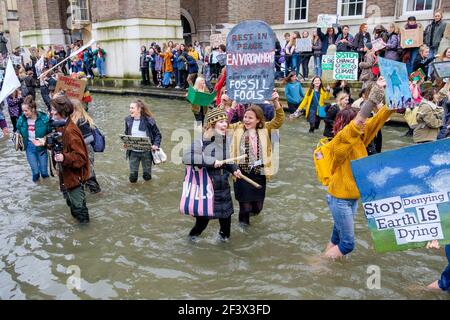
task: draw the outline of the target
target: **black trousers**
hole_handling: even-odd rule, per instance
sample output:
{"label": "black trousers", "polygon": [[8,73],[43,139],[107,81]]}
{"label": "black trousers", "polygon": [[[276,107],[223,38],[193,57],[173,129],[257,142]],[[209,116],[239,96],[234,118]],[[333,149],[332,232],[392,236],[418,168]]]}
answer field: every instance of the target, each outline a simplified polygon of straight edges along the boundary
{"label": "black trousers", "polygon": [[18,117],[10,116],[11,121],[13,126],[13,132],[15,133],[17,130],[17,125]]}
{"label": "black trousers", "polygon": [[152,76],[154,85],[157,86],[160,84],[158,78],[158,72],[156,70],[152,69]]}
{"label": "black trousers", "polygon": [[142,84],[147,85],[151,84],[150,83],[149,69],[147,68],[141,68],[142,82]]}
{"label": "black trousers", "polygon": [[[196,221],[194,226],[191,230],[189,234],[189,236],[199,236],[206,228],[210,220],[210,218],[204,217],[196,217]],[[221,218],[219,219],[220,229],[219,234],[224,238],[229,238],[230,236],[231,224],[231,216],[227,218]]]}
{"label": "black trousers", "polygon": [[244,202],[239,202],[240,209],[239,214],[239,222],[242,223],[249,225],[250,223],[250,216],[253,215],[257,215],[261,212],[263,208],[264,200],[260,201]]}

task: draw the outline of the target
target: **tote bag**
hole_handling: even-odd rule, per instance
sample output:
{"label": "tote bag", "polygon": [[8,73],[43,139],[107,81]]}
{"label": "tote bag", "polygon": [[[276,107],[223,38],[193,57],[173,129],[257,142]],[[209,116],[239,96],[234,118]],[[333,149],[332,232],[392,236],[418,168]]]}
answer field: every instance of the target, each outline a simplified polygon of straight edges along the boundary
{"label": "tote bag", "polygon": [[183,214],[195,217],[213,217],[214,193],[213,184],[207,172],[207,168],[194,168],[187,164],[180,205],[180,213]]}

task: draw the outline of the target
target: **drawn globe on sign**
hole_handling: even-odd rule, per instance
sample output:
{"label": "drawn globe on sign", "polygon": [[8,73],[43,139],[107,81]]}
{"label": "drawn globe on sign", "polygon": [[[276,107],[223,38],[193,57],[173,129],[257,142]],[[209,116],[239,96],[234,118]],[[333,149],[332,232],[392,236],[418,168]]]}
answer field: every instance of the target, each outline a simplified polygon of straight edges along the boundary
{"label": "drawn globe on sign", "polygon": [[412,45],[413,43],[413,39],[406,39],[405,42],[406,45]]}

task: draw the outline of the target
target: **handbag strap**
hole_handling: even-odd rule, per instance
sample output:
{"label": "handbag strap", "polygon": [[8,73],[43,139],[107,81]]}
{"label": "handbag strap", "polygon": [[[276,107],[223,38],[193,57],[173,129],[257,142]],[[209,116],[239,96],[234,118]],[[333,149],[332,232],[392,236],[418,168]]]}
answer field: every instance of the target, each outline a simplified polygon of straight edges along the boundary
{"label": "handbag strap", "polygon": [[316,92],[317,91],[313,90],[313,98],[314,100],[317,104],[318,108],[321,107],[320,104],[319,100],[316,94]]}

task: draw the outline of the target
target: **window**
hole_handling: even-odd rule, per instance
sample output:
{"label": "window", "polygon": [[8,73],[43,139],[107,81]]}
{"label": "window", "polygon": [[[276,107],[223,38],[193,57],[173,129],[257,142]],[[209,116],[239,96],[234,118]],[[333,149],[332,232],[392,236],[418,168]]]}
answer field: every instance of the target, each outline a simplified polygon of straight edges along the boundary
{"label": "window", "polygon": [[15,0],[7,0],[7,10],[12,11],[17,11],[17,1]]}
{"label": "window", "polygon": [[404,5],[404,13],[413,13],[415,12],[424,13],[427,11],[432,11],[434,6],[434,0],[405,0]]}
{"label": "window", "polygon": [[340,17],[347,18],[364,18],[365,14],[365,0],[339,0],[338,3],[338,12],[340,16]]}
{"label": "window", "polygon": [[74,24],[75,23],[81,21],[89,21],[89,11],[88,0],[72,0],[71,3],[72,20]]}
{"label": "window", "polygon": [[286,23],[299,22],[307,22],[308,12],[308,4],[309,0],[285,0],[285,13],[286,13],[285,17],[285,21]]}

